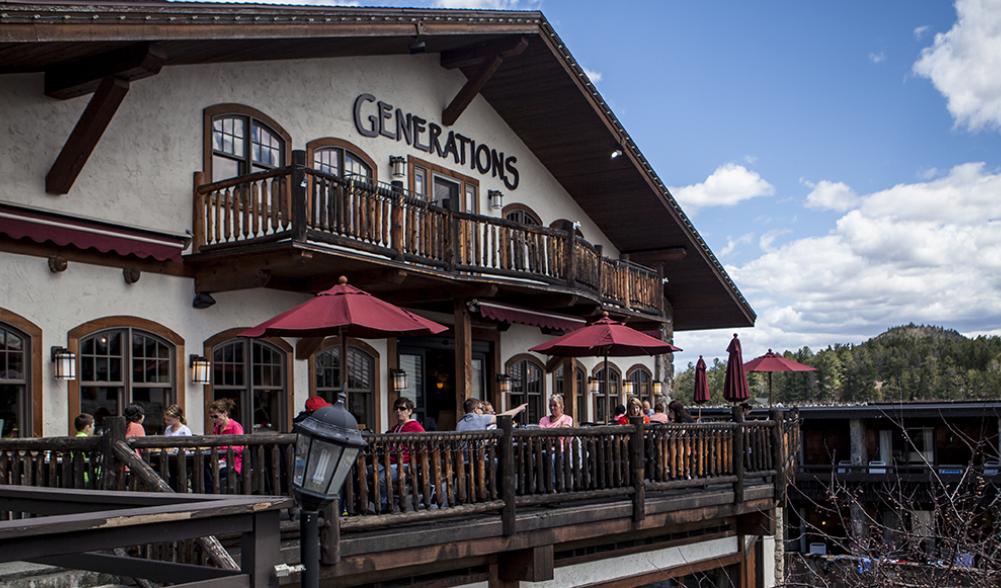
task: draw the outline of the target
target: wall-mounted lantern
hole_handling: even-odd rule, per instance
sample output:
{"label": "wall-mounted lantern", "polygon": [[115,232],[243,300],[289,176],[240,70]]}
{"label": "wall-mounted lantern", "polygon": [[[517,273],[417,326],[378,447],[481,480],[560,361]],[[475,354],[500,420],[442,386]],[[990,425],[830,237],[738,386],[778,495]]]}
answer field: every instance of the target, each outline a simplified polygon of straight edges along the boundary
{"label": "wall-mounted lantern", "polygon": [[594,377],[589,377],[587,383],[587,389],[590,394],[595,395],[599,392],[600,388],[600,382],[598,378]]}
{"label": "wall-mounted lantern", "polygon": [[404,184],[406,176],[406,158],[402,156],[390,156],[391,181],[395,187],[398,184],[401,189]]}
{"label": "wall-mounted lantern", "polygon": [[76,379],[76,354],[65,347],[57,346],[51,347],[51,359],[53,366],[53,375],[56,379],[70,381]]}
{"label": "wall-mounted lantern", "polygon": [[210,371],[211,365],[209,361],[206,357],[193,354],[189,355],[189,366],[191,370],[191,378],[193,383],[206,385],[210,383]]}
{"label": "wall-mounted lantern", "polygon": [[654,381],[652,384],[652,391],[654,396],[661,396],[663,393],[663,383],[660,381]]}
{"label": "wall-mounted lantern", "polygon": [[622,384],[622,388],[623,392],[626,397],[632,396],[634,391],[634,382],[630,379],[624,379]]}
{"label": "wall-mounted lantern", "polygon": [[394,369],[390,370],[393,391],[398,393],[406,389],[407,389],[407,375],[404,369]]}
{"label": "wall-mounted lantern", "polygon": [[500,394],[508,394],[511,392],[512,384],[512,379],[507,373],[503,373],[497,375],[498,387]]}
{"label": "wall-mounted lantern", "polygon": [[499,210],[503,209],[503,193],[498,190],[488,190],[488,200],[489,208],[493,210]]}

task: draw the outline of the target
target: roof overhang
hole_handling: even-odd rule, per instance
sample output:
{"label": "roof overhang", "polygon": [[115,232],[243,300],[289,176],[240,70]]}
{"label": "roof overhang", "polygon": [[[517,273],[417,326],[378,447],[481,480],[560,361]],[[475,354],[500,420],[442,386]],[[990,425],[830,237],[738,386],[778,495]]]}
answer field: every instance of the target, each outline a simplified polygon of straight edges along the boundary
{"label": "roof overhang", "polygon": [[[620,251],[630,253],[633,260],[651,266],[663,263],[668,281],[664,291],[674,310],[674,330],[753,326],[754,311],[555,31],[540,12],[289,6],[145,1],[89,3],[11,0],[0,10],[0,74],[45,71],[141,42],[152,42],[170,65],[366,55],[407,54],[414,36],[419,34],[432,54],[492,41],[508,36],[526,36],[530,43],[522,53],[508,58],[479,91]],[[479,65],[461,68],[467,77],[477,76]],[[610,159],[609,153],[620,146],[626,156]]]}

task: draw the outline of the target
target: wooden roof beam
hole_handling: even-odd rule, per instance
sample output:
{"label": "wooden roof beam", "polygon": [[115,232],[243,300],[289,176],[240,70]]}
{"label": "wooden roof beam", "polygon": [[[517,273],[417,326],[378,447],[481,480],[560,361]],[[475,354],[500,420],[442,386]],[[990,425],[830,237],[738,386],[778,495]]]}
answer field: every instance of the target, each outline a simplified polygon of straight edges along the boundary
{"label": "wooden roof beam", "polygon": [[150,43],[139,43],[124,48],[92,56],[70,64],[55,67],[45,72],[45,93],[48,97],[64,100],[95,92],[102,81],[110,76],[129,82],[156,75],[167,60],[162,53],[154,49]]}
{"label": "wooden roof beam", "polygon": [[474,76],[468,79],[466,83],[444,110],[442,114],[442,121],[445,126],[451,126],[479,93],[501,65],[506,57],[515,56],[523,52],[528,45],[527,37],[519,37],[515,40],[505,40],[503,44],[499,45],[495,43],[484,46],[478,46],[470,50],[459,50],[449,57],[450,52],[443,53],[441,58],[443,67],[460,67],[453,64],[458,63],[470,66],[480,64],[480,68]]}
{"label": "wooden roof beam", "polygon": [[633,257],[640,258],[645,262],[664,262],[681,261],[687,257],[687,248],[683,246],[677,246],[675,247],[668,247],[644,249],[626,250],[622,251],[622,255],[628,255]]}

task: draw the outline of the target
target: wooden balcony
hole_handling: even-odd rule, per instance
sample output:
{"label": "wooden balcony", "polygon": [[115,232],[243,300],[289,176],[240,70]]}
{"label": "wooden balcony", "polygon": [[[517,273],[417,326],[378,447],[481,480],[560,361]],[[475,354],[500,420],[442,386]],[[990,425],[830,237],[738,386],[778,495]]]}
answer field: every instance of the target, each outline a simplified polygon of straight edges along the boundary
{"label": "wooden balcony", "polygon": [[630,262],[602,257],[602,248],[575,235],[572,228],[565,230],[516,223],[495,217],[452,211],[385,186],[346,180],[296,164],[282,168],[203,185],[197,173],[194,191],[194,239],[192,261],[224,257],[226,253],[272,250],[279,244],[317,245],[327,252],[384,267],[388,266],[454,282],[488,283],[530,291],[562,291],[596,305],[642,316],[663,317],[663,272]]}

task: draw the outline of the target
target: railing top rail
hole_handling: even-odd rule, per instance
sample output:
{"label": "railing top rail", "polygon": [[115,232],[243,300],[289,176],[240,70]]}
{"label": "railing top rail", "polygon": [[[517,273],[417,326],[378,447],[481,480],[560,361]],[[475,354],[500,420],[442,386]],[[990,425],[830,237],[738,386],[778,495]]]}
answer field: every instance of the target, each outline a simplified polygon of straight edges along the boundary
{"label": "railing top rail", "polygon": [[513,430],[513,436],[518,437],[561,437],[584,436],[621,435],[631,434],[636,428],[632,425],[602,425],[593,427],[551,428],[518,428]]}
{"label": "railing top rail", "polygon": [[503,432],[499,429],[491,429],[493,430],[481,431],[457,432],[452,431],[413,433],[368,433],[364,435],[365,439],[371,442],[381,441],[386,442],[437,441],[471,441],[495,439],[503,438]]}
{"label": "railing top rail", "polygon": [[12,438],[0,439],[0,451],[9,450],[42,451],[51,450],[97,450],[100,446],[101,438],[93,435],[88,437],[57,437],[35,438]]}
{"label": "railing top rail", "polygon": [[201,185],[197,187],[199,194],[205,194],[210,192],[243,184],[247,184],[264,179],[290,174],[295,167],[290,165],[274,169],[236,177],[229,179]]}
{"label": "railing top rail", "polygon": [[183,437],[152,435],[141,437],[134,437],[124,440],[133,448],[163,448],[230,446],[250,446],[284,444],[293,444],[298,436],[294,433],[253,433],[255,434],[231,435],[196,435]]}

